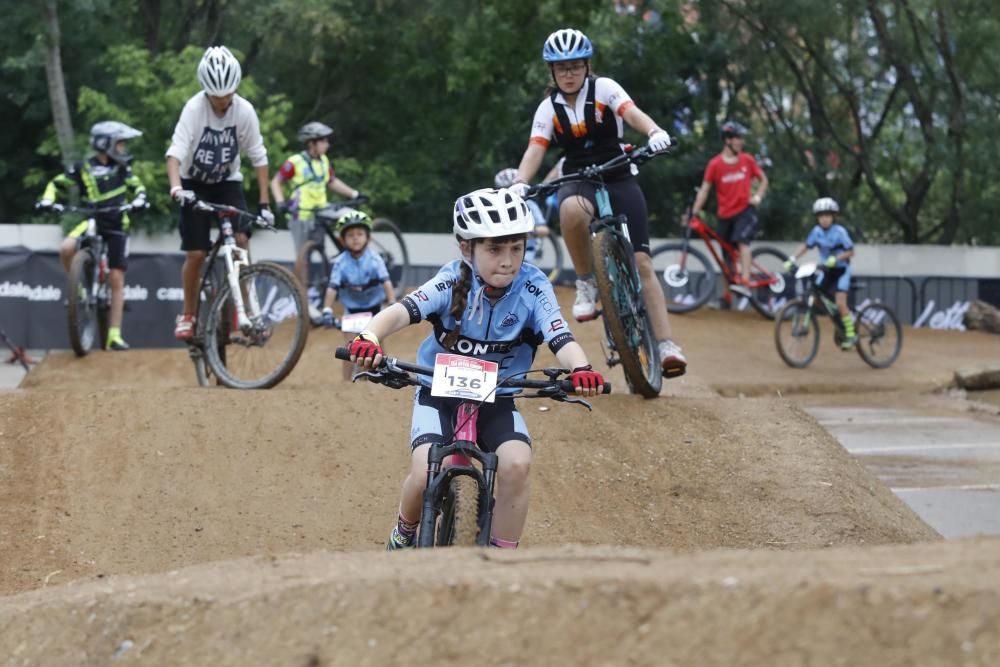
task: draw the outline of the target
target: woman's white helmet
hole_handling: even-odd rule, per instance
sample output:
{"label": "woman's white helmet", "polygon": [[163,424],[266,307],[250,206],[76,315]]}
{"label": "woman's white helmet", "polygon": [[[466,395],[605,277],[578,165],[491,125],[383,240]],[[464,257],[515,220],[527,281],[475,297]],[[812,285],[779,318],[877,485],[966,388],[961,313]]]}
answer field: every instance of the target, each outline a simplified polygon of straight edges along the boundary
{"label": "woman's white helmet", "polygon": [[839,214],[839,207],[837,203],[833,198],[827,197],[823,197],[816,200],[813,205],[812,210],[813,214],[816,215],[823,213],[828,213]]}
{"label": "woman's white helmet", "polygon": [[523,199],[507,188],[493,189],[483,188],[464,195],[456,200],[454,208],[454,233],[465,240],[492,238],[521,234],[528,234],[534,230],[534,219]]}
{"label": "woman's white helmet", "polygon": [[235,92],[241,81],[242,72],[240,64],[233,54],[224,46],[215,46],[207,49],[198,66],[197,77],[203,89],[207,94],[218,97],[222,97]]}

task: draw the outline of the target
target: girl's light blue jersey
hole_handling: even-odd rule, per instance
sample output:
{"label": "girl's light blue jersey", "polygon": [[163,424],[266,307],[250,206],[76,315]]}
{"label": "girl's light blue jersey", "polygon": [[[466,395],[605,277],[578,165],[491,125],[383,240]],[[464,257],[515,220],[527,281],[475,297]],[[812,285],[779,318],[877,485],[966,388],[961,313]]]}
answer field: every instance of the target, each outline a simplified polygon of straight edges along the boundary
{"label": "girl's light blue jersey", "polygon": [[[492,305],[483,290],[483,283],[474,275],[463,316],[459,338],[451,349],[445,349],[441,343],[455,327],[456,321],[450,313],[453,288],[460,278],[461,260],[456,260],[441,268],[436,276],[400,301],[409,312],[411,324],[426,320],[433,325],[433,333],[420,344],[416,363],[432,367],[437,353],[448,352],[498,362],[500,379],[530,370],[538,346],[545,341],[553,354],[574,339],[560,310],[551,285],[544,274],[532,264],[525,263],[506,293]],[[497,394],[513,394],[520,390],[500,388]],[[430,386],[430,378],[420,377],[421,383]]]}
{"label": "girl's light blue jersey", "polygon": [[347,308],[356,309],[375,308],[387,298],[382,284],[389,279],[389,273],[383,259],[368,246],[357,259],[346,250],[336,257],[330,275],[329,286],[337,290],[337,298]]}

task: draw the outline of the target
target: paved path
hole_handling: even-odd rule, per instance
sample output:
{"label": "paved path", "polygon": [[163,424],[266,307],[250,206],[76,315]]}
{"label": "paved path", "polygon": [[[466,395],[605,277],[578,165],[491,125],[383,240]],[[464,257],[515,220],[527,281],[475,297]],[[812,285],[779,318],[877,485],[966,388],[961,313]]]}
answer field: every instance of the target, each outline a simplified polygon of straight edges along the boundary
{"label": "paved path", "polygon": [[995,422],[968,417],[924,415],[915,410],[891,408],[839,407],[806,407],[808,411],[852,453],[856,455],[905,502],[944,537],[953,538],[982,534],[1000,534],[1000,431]]}

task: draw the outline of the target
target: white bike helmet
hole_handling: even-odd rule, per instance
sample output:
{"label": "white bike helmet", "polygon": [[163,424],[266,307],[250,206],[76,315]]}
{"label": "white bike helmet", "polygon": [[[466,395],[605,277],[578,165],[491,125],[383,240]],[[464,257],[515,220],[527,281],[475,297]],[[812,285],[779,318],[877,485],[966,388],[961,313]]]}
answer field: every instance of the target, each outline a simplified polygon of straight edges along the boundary
{"label": "white bike helmet", "polygon": [[507,168],[498,172],[495,176],[495,188],[508,188],[516,182],[518,173],[518,170],[514,168]]}
{"label": "white bike helmet", "polygon": [[116,121],[102,121],[93,125],[90,131],[90,145],[95,151],[106,154],[117,163],[126,163],[132,158],[127,152],[119,153],[116,148],[119,141],[124,141],[142,136],[142,132],[123,123]]}
{"label": "white bike helmet", "polygon": [[543,45],[543,60],[549,63],[591,58],[593,54],[593,45],[587,36],[579,30],[573,29],[560,29],[550,34]]}
{"label": "white bike helmet", "polygon": [[828,213],[839,214],[839,207],[837,203],[833,198],[827,197],[823,197],[816,200],[813,205],[812,210],[813,214],[817,215],[821,213]]}
{"label": "white bike helmet", "polygon": [[215,46],[207,49],[198,66],[197,77],[204,91],[211,96],[222,97],[235,92],[240,84],[242,73],[240,63],[225,46]]}
{"label": "white bike helmet", "polygon": [[519,234],[528,234],[534,230],[534,219],[523,199],[508,189],[492,189],[487,188],[474,191],[459,198],[454,205],[454,233],[462,239],[467,240],[493,238]]}

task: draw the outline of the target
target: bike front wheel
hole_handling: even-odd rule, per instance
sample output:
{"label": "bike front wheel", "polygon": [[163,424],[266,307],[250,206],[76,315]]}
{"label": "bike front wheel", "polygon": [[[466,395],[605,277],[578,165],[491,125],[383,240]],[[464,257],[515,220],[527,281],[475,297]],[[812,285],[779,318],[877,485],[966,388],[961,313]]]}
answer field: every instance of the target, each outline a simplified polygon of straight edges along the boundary
{"label": "bike front wheel", "polygon": [[774,248],[768,247],[753,248],[750,282],[750,302],[754,309],[767,319],[774,319],[777,312],[788,300],[788,283],[785,278],[783,265],[788,258],[786,254]]}
{"label": "bike front wheel", "polygon": [[633,392],[650,399],[658,396],[662,383],[662,374],[656,341],[653,336],[645,305],[642,300],[641,287],[635,266],[632,248],[623,237],[610,228],[603,228],[594,237],[592,247],[594,269],[601,301],[604,321],[610,343],[619,357],[628,383]]}
{"label": "bike front wheel", "polygon": [[711,299],[715,291],[717,276],[706,256],[698,250],[681,243],[669,243],[656,247],[651,254],[652,262],[666,299],[667,310],[672,313],[686,313],[701,307]]}
{"label": "bike front wheel", "polygon": [[777,312],[774,337],[778,353],[786,364],[795,368],[804,368],[810,364],[817,354],[820,338],[819,326],[816,315],[804,301],[796,299],[787,303]]}
{"label": "bike front wheel", "polygon": [[[204,337],[207,363],[220,382],[227,387],[238,389],[263,389],[275,386],[291,372],[301,355],[307,338],[306,311],[301,291],[295,278],[289,271],[276,264],[262,262],[242,269],[239,278],[240,291],[250,326],[240,326],[229,282],[224,282],[210,305]],[[225,346],[209,344],[217,340],[225,340]]]}
{"label": "bike front wheel", "polygon": [[892,310],[880,303],[871,303],[856,314],[857,350],[862,359],[873,368],[885,368],[891,365],[898,357],[901,350],[903,333],[898,319]]}
{"label": "bike front wheel", "polygon": [[438,523],[435,546],[476,546],[479,532],[480,489],[476,479],[468,475],[460,474],[452,479],[442,505],[441,517]]}
{"label": "bike front wheel", "polygon": [[402,296],[399,292],[411,286],[411,270],[409,254],[403,235],[397,225],[387,218],[375,218],[373,222],[373,230],[370,241],[374,250],[384,261],[388,270],[393,286],[397,292],[397,299]]}
{"label": "bike front wheel", "polygon": [[67,286],[68,290],[67,307],[69,337],[71,346],[77,356],[83,357],[96,346],[100,349],[103,345],[101,326],[98,305],[94,287],[95,269],[96,261],[93,252],[88,248],[83,248],[75,254],[71,263]]}

